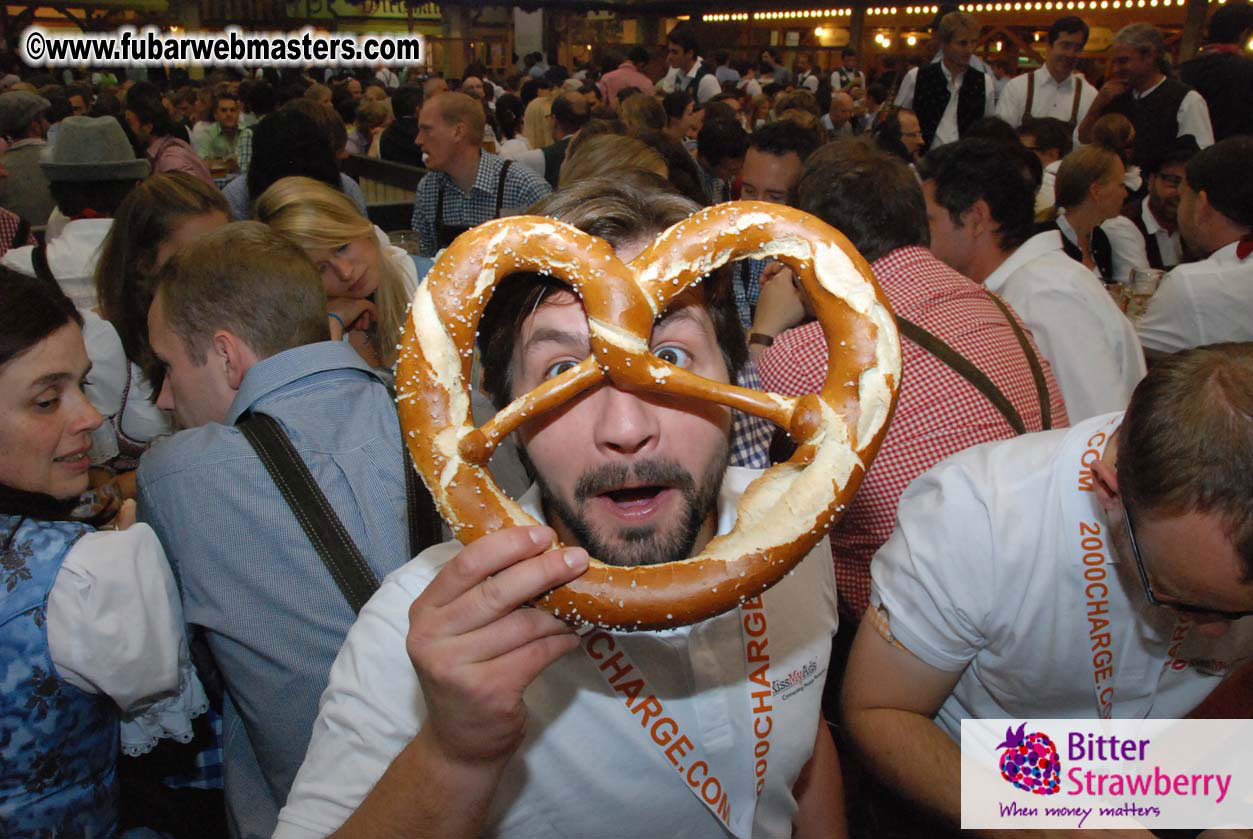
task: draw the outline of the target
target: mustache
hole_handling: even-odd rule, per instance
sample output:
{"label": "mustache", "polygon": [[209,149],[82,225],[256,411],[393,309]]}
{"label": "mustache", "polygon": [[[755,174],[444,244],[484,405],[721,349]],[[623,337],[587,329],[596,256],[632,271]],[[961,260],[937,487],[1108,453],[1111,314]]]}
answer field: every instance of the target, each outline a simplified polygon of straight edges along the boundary
{"label": "mustache", "polygon": [[629,483],[646,486],[663,485],[679,489],[686,495],[694,494],[696,487],[695,480],[689,472],[673,460],[649,459],[636,462],[629,467],[622,464],[607,464],[591,469],[580,476],[575,485],[573,494],[576,503],[582,504],[592,497],[620,488]]}

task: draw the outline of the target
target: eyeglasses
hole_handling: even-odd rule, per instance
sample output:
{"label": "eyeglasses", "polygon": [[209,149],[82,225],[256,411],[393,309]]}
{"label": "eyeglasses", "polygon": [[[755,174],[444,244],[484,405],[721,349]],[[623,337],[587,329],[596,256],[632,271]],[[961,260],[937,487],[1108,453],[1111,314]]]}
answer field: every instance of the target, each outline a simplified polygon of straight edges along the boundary
{"label": "eyeglasses", "polygon": [[1253,615],[1253,611],[1229,612],[1207,607],[1184,603],[1160,600],[1153,591],[1138,547],[1130,514],[1124,503],[1123,509],[1127,532],[1134,561],[1148,601],[1151,605],[1168,608],[1182,613],[1206,615],[1226,621],[1234,621]]}

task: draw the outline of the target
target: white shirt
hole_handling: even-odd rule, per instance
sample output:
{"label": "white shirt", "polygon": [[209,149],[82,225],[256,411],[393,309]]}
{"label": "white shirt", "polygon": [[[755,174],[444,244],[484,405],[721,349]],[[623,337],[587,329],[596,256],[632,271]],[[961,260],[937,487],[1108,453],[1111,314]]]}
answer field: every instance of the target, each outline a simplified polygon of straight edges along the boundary
{"label": "white shirt", "polygon": [[[825,538],[785,579],[764,594],[772,683],[797,672],[796,688],[787,685],[773,694],[773,723],[765,787],[754,812],[753,735],[739,610],[678,630],[614,635],[676,720],[728,786],[733,819],[744,818],[742,833],[763,837],[790,836],[796,806],[791,787],[812,753],[832,635],[837,623],[833,568]],[[525,740],[507,766],[488,813],[484,835],[503,837],[727,837],[727,833],[647,736],[583,651],[577,649],[545,670],[525,691],[529,722]],[[361,613],[331,671],[308,752],[281,813],[275,839],[324,836],[341,825],[423,723],[426,712],[418,681],[405,649],[410,604],[461,547],[453,541],[430,549],[389,576]],[[719,534],[733,527],[737,499],[758,471],[729,468],[719,501]],[[534,488],[519,501],[525,510],[540,520],[538,492]]]}
{"label": "white shirt", "polygon": [[[866,87],[865,73],[859,70],[851,73],[850,86],[860,86],[864,93]],[[842,85],[839,70],[836,70],[831,73],[830,79],[831,85],[833,91],[838,91],[842,89]]]}
{"label": "white shirt", "polygon": [[[697,58],[693,63],[686,74],[676,67],[670,69],[667,73],[655,86],[657,90],[668,93],[678,90],[686,90],[691,93],[691,82],[699,71],[702,65],[702,59]],[[714,73],[710,72],[702,78],[694,95],[695,100],[702,105],[721,92],[721,86]]]}
{"label": "white shirt", "polygon": [[1080,86],[1080,106],[1074,124],[1081,122],[1097,95],[1097,90],[1078,73],[1072,73],[1061,83],[1057,82],[1047,67],[1043,66],[1031,73],[1020,75],[1008,81],[999,96],[996,108],[996,115],[1017,129],[1024,120],[1029,76],[1035,78],[1031,117],[1052,117],[1069,123],[1074,106],[1075,86]]}
{"label": "white shirt", "polygon": [[[939,63],[948,86],[949,98],[929,149],[933,149],[949,143],[956,142],[959,138],[959,130],[957,120],[958,96],[964,77],[964,72],[955,77],[941,60]],[[915,66],[907,72],[898,91],[895,101],[897,107],[913,110],[913,104],[918,70]],[[985,100],[984,117],[993,115],[996,104],[995,90],[991,74],[984,72],[983,76],[985,87],[984,96]]]}
{"label": "white shirt", "polygon": [[1072,422],[1125,407],[1135,386],[1146,373],[1145,359],[1134,328],[1090,270],[1064,254],[1058,230],[1037,234],[1018,248],[983,281],[986,288],[1002,297],[1017,312],[1033,334],[1039,348],[1051,364]]}
{"label": "white shirt", "polygon": [[823,126],[832,138],[847,136],[853,134],[851,119],[843,123],[838,130],[834,126],[830,113],[823,115],[820,121]]}
{"label": "white shirt", "polygon": [[797,76],[796,81],[796,87],[806,89],[813,93],[817,92],[819,85],[819,81],[816,75],[811,70]]}
{"label": "white shirt", "polygon": [[1045,166],[1043,170],[1041,185],[1036,197],[1035,206],[1035,211],[1038,216],[1043,211],[1055,207],[1055,186],[1056,176],[1062,161],[1059,159]]}
{"label": "white shirt", "polygon": [[[1121,283],[1126,282],[1132,268],[1150,268],[1146,239],[1134,222],[1124,216],[1117,216],[1101,224],[1110,241],[1112,251],[1114,280]],[[1149,234],[1154,237],[1164,266],[1168,269],[1178,265],[1181,260],[1182,244],[1178,229],[1171,233],[1162,227],[1148,206],[1147,195],[1140,203],[1141,218]]]}
{"label": "white shirt", "polygon": [[1145,347],[1154,351],[1174,352],[1197,346],[1223,342],[1253,342],[1253,257],[1240,261],[1235,253],[1239,243],[1234,242],[1218,250],[1204,261],[1178,265],[1166,275],[1137,328]]}
{"label": "white shirt", "polygon": [[497,154],[506,159],[516,159],[522,153],[531,150],[530,145],[524,137],[520,134],[512,138],[504,141],[498,144]]}
{"label": "white shirt", "polygon": [[[1214,144],[1214,135],[1207,105],[1203,97],[1195,90],[1189,90],[1182,100],[1177,113],[1177,121],[1178,125],[1177,136],[1192,135],[1202,150]],[[1137,100],[1150,94],[1158,88],[1162,82],[1141,93],[1133,91],[1132,95]]]}
{"label": "white shirt", "polygon": [[[103,244],[111,228],[112,219],[78,219],[68,222],[56,237],[47,239],[46,254],[50,270],[66,294],[79,310],[95,309],[98,301],[95,287],[94,272]],[[28,245],[8,250],[0,259],[0,264],[28,276],[35,276],[32,258],[34,246]]]}
{"label": "white shirt", "polygon": [[191,665],[179,594],[163,549],[149,525],[137,523],[124,531],[87,533],[74,544],[63,561],[47,600],[47,632],[49,653],[61,679],[88,693],[108,695],[122,710],[122,749],[131,756],[148,752],[161,737],[174,737],[186,742],[191,739],[191,719],[207,710],[207,700]]}
{"label": "white shirt", "polygon": [[[937,724],[957,741],[962,718],[1158,718],[1180,718],[1200,703],[1227,673],[1253,654],[1253,620],[1243,619],[1220,639],[1207,639],[1189,630],[1173,656],[1169,651],[1179,612],[1149,605],[1134,569],[1114,557],[1106,520],[1083,462],[1099,457],[1122,418],[1118,413],[1094,417],[1072,428],[1031,434],[973,447],[946,460],[915,480],[900,498],[896,530],[871,563],[872,605],[886,608],[893,636],[922,661],[943,671],[962,674],[936,717]],[[1094,649],[1110,651],[1109,673],[1094,665]]]}
{"label": "white shirt", "polygon": [[749,78],[741,81],[738,86],[751,98],[762,94],[763,92],[760,82],[755,78]]}

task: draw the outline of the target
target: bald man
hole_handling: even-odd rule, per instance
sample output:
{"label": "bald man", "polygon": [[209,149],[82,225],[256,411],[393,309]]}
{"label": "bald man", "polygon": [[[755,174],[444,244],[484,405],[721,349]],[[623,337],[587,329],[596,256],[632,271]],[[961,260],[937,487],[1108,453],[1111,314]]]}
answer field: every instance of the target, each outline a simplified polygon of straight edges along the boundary
{"label": "bald man", "polygon": [[831,140],[832,139],[853,134],[852,119],[854,108],[854,100],[849,94],[842,91],[837,91],[832,94],[831,102],[828,113],[824,115],[821,121]]}

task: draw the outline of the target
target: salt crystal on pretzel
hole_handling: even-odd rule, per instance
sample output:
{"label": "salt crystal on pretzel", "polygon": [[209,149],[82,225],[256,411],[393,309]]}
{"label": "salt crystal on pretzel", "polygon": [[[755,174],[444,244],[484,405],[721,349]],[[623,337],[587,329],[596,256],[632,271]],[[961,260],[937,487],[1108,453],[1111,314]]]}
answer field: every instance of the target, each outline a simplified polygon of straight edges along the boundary
{"label": "salt crystal on pretzel", "polygon": [[[529,417],[548,411],[606,380],[627,391],[666,393],[706,399],[763,417],[786,429],[798,446],[792,458],[765,471],[740,496],[735,529],[712,539],[698,555],[676,562],[630,568],[608,566],[593,558],[584,576],[545,595],[535,604],[572,623],[628,630],[652,630],[694,623],[730,609],[776,583],[817,544],[844,511],[883,439],[896,399],[901,369],[900,345],[892,312],[866,261],[839,232],[808,214],[773,203],[735,202],[708,208],[671,227],[627,266],[620,262],[607,242],[552,219],[522,216],[490,221],[458,237],[437,262],[415,296],[397,364],[399,416],[414,463],[455,536],[465,544],[504,527],[537,523],[496,486],[485,466],[497,444]],[[716,383],[661,360],[648,351],[653,322],[677,296],[719,266],[743,258],[773,258],[789,266],[809,294],[830,349],[827,376],[819,393],[793,398]],[[591,354],[579,364],[512,402],[479,430],[473,425],[468,384],[475,336],[484,305],[500,281],[520,271],[539,271],[569,283],[581,297],[588,317]]]}

